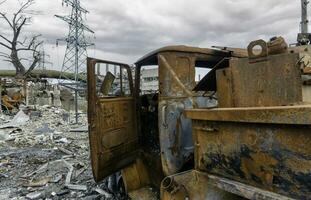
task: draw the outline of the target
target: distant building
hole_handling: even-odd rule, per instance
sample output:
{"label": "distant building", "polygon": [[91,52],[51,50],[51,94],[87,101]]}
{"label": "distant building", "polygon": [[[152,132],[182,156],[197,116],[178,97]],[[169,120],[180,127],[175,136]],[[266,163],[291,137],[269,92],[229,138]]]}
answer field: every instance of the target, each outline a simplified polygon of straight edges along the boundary
{"label": "distant building", "polygon": [[154,68],[150,69],[142,69],[141,74],[141,90],[142,94],[154,93],[158,91],[159,89],[159,83],[158,68]]}

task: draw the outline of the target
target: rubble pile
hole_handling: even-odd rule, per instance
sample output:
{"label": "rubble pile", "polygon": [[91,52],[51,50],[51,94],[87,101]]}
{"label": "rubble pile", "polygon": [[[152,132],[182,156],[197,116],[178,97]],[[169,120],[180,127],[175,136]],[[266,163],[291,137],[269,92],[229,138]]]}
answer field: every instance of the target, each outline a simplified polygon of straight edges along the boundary
{"label": "rubble pile", "polygon": [[120,199],[124,198],[108,189],[108,180],[98,185],[93,181],[91,169],[89,161],[89,152],[88,135],[86,127],[87,123],[86,116],[80,116],[80,124],[73,126],[70,121],[68,112],[58,108],[47,106],[40,106],[42,107],[24,108],[14,116],[0,115],[0,199]]}

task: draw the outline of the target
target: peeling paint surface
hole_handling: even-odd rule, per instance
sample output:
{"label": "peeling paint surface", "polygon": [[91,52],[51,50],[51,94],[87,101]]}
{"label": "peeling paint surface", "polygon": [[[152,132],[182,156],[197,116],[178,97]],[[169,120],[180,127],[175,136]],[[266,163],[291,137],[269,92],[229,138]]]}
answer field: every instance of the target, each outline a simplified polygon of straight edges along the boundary
{"label": "peeling paint surface", "polygon": [[[274,192],[295,198],[306,199],[311,196],[311,142],[309,135],[310,126],[282,126],[268,124],[260,125],[257,124],[212,122],[195,121],[194,124],[195,129],[196,141],[199,145],[196,161],[198,165],[199,170],[222,176]],[[212,127],[218,131],[206,131],[206,127]]]}

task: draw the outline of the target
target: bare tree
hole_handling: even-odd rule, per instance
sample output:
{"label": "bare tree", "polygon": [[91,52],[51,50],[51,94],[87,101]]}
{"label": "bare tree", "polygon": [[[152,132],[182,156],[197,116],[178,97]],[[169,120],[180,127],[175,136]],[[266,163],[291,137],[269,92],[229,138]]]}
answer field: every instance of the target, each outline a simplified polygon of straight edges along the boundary
{"label": "bare tree", "polygon": [[[41,58],[40,52],[37,48],[44,42],[39,40],[40,35],[36,35],[29,38],[25,37],[22,41],[20,38],[22,30],[25,26],[30,24],[32,15],[36,13],[28,8],[35,3],[35,0],[24,0],[20,2],[20,6],[16,13],[15,11],[10,19],[6,12],[0,12],[0,19],[6,23],[10,28],[12,32],[12,39],[6,36],[0,32],[0,45],[11,53],[0,52],[0,56],[5,59],[2,60],[12,63],[16,70],[16,76],[27,76],[37,65]],[[28,59],[20,57],[20,54],[25,55],[24,54],[31,51],[32,55],[31,63],[27,71],[25,66],[22,61]],[[0,4],[2,4],[7,0],[3,0]]]}

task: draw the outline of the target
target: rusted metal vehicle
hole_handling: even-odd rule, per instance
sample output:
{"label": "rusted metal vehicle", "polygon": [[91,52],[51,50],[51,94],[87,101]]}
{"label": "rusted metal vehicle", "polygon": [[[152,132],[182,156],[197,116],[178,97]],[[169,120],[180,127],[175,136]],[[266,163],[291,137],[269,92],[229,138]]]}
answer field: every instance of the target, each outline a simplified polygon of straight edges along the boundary
{"label": "rusted metal vehicle", "polygon": [[[123,183],[128,194],[134,199],[157,199],[157,193],[151,193],[148,188],[152,187],[160,189],[160,199],[309,199],[311,195],[311,139],[309,135],[311,122],[311,105],[307,104],[309,88],[301,83],[308,84],[308,76],[302,76],[309,73],[311,60],[310,48],[306,46],[289,48],[282,38],[277,38],[267,43],[261,40],[251,43],[248,50],[227,48],[217,49],[209,49],[181,46],[166,47],[150,53],[139,60],[132,68],[127,64],[88,58],[88,104],[89,132],[92,167],[95,180],[100,181],[112,174],[121,171]],[[142,85],[141,72],[147,66],[158,67],[158,88],[154,93],[142,94],[141,89]],[[261,46],[261,51],[254,50],[257,45]],[[132,71],[135,75],[132,79]],[[203,79],[197,78],[203,75]]]}

